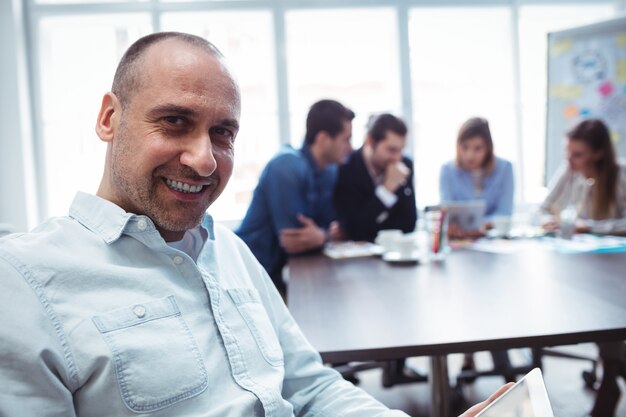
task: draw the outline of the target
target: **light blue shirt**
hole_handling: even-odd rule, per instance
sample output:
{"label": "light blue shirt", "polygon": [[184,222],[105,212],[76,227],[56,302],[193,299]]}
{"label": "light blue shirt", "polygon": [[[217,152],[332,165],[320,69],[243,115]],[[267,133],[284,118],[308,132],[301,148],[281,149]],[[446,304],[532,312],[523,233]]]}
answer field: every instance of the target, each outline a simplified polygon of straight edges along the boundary
{"label": "light blue shirt", "polygon": [[483,180],[483,187],[478,193],[475,191],[474,182],[471,172],[459,167],[453,160],[443,165],[440,172],[440,197],[442,202],[447,202],[477,200],[481,199],[486,201],[486,217],[490,218],[497,215],[511,215],[513,210],[514,182],[512,164],[508,161],[500,158],[496,158],[494,169],[490,175],[486,176]]}
{"label": "light blue shirt", "polygon": [[52,218],[29,233],[11,235],[0,240],[0,415],[6,417],[136,416],[138,412],[148,416],[204,417],[253,416],[389,416],[405,414],[389,410],[362,391],[343,380],[334,370],[324,367],[290,315],[266,273],[247,248],[235,235],[206,215],[201,223],[208,237],[196,263],[188,255],[167,245],[148,217],[131,214],[106,200],[79,192],[67,217]]}

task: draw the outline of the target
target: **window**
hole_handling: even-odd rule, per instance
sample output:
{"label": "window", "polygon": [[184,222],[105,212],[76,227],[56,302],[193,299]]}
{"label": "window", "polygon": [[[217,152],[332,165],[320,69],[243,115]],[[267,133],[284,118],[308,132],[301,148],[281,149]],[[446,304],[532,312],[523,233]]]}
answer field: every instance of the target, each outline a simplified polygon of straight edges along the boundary
{"label": "window", "polygon": [[409,20],[409,39],[414,115],[415,158],[416,168],[416,191],[419,206],[439,203],[438,177],[441,165],[455,157],[455,145],[458,128],[468,117],[479,116],[489,119],[496,155],[516,163],[516,141],[513,57],[511,49],[511,13],[508,7],[455,8],[411,9]]}
{"label": "window", "polygon": [[44,186],[48,216],[65,215],[77,189],[95,194],[100,182],[106,146],[95,134],[95,124],[103,94],[110,89],[116,65],[128,46],[138,38],[152,32],[149,14],[117,14],[109,15],[47,17],[41,19],[38,40],[39,80],[41,99],[41,143],[45,163],[44,178],[40,178]]}
{"label": "window", "polygon": [[286,16],[286,27],[289,103],[291,126],[291,142],[296,148],[301,146],[305,131],[305,120],[309,107],[318,100],[328,98],[337,100],[357,113],[353,125],[353,147],[362,145],[367,119],[372,112],[390,112],[399,114],[400,98],[397,20],[395,10],[388,8],[375,9],[309,10],[288,12]]}
{"label": "window", "polygon": [[[447,0],[430,7],[411,0],[366,7],[349,0],[338,0],[324,9],[319,1],[251,0],[242,1],[116,0],[24,0],[32,49],[28,52],[32,66],[35,145],[41,164],[37,189],[43,200],[41,216],[65,214],[77,188],[93,193],[99,184],[106,145],[99,141],[93,129],[103,92],[109,90],[116,64],[127,47],[136,39],[155,30],[176,30],[194,33],[212,41],[223,51],[242,88],[242,127],[236,142],[235,172],[224,194],[210,210],[217,220],[236,220],[244,215],[261,170],[282,143],[301,146],[305,128],[305,118],[311,104],[322,98],[335,98],[357,112],[353,130],[353,147],[362,145],[367,119],[372,113],[390,112],[410,119],[418,204],[423,205],[439,202],[438,175],[441,164],[454,157],[456,135],[461,122],[476,114],[490,120],[497,155],[512,161],[516,168],[517,202],[539,202],[543,196],[545,135],[546,32],[612,17],[615,1],[553,0],[549,3],[532,1],[459,2]],[[408,39],[401,29],[408,26]]]}
{"label": "window", "polygon": [[614,8],[608,4],[598,4],[596,5],[556,6],[535,5],[521,7],[519,14],[520,62],[521,101],[522,105],[522,134],[524,170],[525,197],[527,202],[534,203],[541,202],[547,193],[544,184],[545,158],[546,105],[547,93],[546,89],[547,81],[546,69],[547,65],[547,33],[553,31],[579,26],[612,17]]}

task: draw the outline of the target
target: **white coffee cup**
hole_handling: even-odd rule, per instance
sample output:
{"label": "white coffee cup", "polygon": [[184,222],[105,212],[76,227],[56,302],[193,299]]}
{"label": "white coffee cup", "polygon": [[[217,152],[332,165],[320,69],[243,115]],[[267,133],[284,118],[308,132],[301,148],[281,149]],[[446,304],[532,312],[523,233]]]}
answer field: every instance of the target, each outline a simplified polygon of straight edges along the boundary
{"label": "white coffee cup", "polygon": [[511,217],[504,215],[499,215],[492,218],[491,222],[495,231],[497,232],[498,236],[506,236],[509,232],[511,228]]}
{"label": "white coffee cup", "polygon": [[389,229],[385,230],[381,230],[379,231],[375,240],[375,243],[383,248],[383,251],[386,252],[395,250],[395,242],[397,238],[402,236],[403,232],[399,229]]}
{"label": "white coffee cup", "polygon": [[410,258],[414,257],[417,249],[417,241],[416,236],[408,234],[409,235],[404,235],[396,236],[393,241],[394,251],[398,252],[399,256],[402,258]]}

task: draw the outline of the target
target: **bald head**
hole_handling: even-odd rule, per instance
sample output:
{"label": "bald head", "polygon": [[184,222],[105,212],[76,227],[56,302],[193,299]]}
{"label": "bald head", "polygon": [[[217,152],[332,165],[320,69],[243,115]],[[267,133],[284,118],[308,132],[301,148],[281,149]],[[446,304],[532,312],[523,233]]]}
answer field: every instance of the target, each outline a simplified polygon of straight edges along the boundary
{"label": "bald head", "polygon": [[116,95],[120,102],[121,106],[125,109],[133,96],[142,86],[145,80],[144,71],[141,70],[143,59],[151,46],[167,40],[176,40],[198,48],[213,56],[222,59],[223,55],[213,44],[203,38],[191,34],[176,32],[158,32],[142,37],[132,44],[127,50],[120,61],[116,70],[111,91]]}

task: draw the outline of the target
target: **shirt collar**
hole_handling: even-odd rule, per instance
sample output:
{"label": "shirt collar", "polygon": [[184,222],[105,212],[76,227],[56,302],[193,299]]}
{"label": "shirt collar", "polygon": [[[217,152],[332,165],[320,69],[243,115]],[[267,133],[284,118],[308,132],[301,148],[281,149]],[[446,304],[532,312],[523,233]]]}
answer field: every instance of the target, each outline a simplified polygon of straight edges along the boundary
{"label": "shirt collar", "polygon": [[324,169],[319,167],[318,166],[313,156],[310,147],[311,146],[304,144],[300,150],[300,151],[304,157],[307,162],[313,170],[314,172],[319,173],[323,171],[324,171]]}
{"label": "shirt collar", "polygon": [[[98,196],[82,192],[78,192],[75,196],[69,211],[69,216],[79,222],[85,227],[102,238],[107,244],[111,244],[121,237],[122,233],[130,234],[134,232],[147,232],[152,231],[158,233],[154,224],[148,216],[129,213],[114,203]],[[205,213],[200,225],[207,231],[209,239],[214,241],[214,233],[213,220],[211,216]]]}

